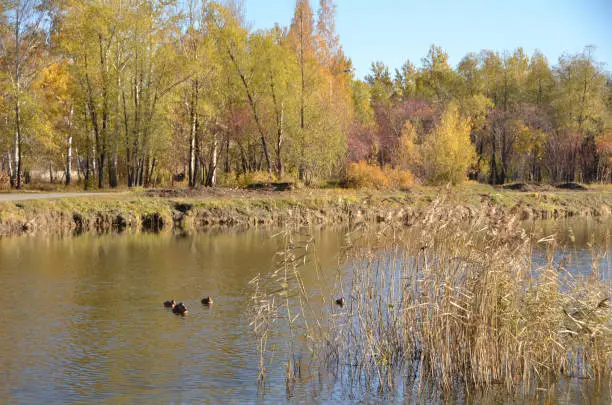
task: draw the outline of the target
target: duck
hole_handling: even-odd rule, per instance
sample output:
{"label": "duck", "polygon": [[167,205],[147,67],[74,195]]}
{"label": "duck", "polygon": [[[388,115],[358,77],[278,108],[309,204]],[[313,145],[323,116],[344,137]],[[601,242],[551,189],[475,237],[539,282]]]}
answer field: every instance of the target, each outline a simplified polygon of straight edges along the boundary
{"label": "duck", "polygon": [[338,306],[343,307],[345,305],[345,301],[344,297],[339,297],[341,298],[336,299],[336,301],[335,301]]}
{"label": "duck", "polygon": [[188,309],[182,302],[177,304],[172,308],[172,312],[175,314],[185,316],[188,314]]}
{"label": "duck", "polygon": [[177,305],[176,304],[175,300],[168,300],[163,303],[164,307],[169,308],[173,308]]}
{"label": "duck", "polygon": [[213,303],[214,302],[212,297],[211,296],[207,296],[202,299],[201,302],[204,305],[212,305]]}

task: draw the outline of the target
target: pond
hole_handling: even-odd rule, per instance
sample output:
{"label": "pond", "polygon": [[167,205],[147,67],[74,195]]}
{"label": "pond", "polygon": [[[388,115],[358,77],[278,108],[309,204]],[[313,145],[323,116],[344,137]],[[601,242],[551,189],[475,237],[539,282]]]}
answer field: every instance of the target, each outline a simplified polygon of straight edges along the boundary
{"label": "pond", "polygon": [[[248,282],[259,273],[270,272],[282,241],[270,231],[249,230],[217,232],[181,237],[170,235],[131,235],[83,236],[72,238],[0,238],[0,283],[3,303],[0,312],[0,403],[14,404],[61,403],[113,404],[276,403],[415,403],[420,401],[404,393],[390,397],[349,389],[333,375],[319,374],[310,379],[306,371],[288,396],[283,369],[271,372],[265,391],[257,388],[258,363],[257,344],[249,327],[247,314],[249,303]],[[539,222],[525,225],[528,230],[542,236],[556,234],[576,270],[590,267],[594,241],[603,246],[598,252],[609,254],[598,265],[602,273],[610,280],[610,242],[605,240],[612,222],[593,219],[577,219],[552,223]],[[552,397],[559,403],[610,403],[610,389],[605,382],[602,387],[590,380],[574,380],[558,386]],[[313,230],[323,274],[330,273],[338,267],[339,253],[346,232],[342,229]],[[424,402],[487,403],[513,403],[513,399],[492,391],[478,401],[458,395],[442,399],[434,395]],[[175,316],[161,304],[171,298],[185,302],[190,311],[187,317]],[[306,288],[314,286],[314,268],[303,271]],[[200,298],[214,296],[214,305],[207,307],[200,304]]]}

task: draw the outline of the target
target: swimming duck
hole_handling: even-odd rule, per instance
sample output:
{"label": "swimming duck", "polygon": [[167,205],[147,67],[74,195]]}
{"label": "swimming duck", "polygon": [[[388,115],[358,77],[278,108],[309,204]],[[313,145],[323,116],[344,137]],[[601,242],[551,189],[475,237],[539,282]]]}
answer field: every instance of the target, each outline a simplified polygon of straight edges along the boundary
{"label": "swimming duck", "polygon": [[164,307],[169,308],[173,308],[177,305],[176,304],[175,300],[168,300],[163,303]]}
{"label": "swimming duck", "polygon": [[344,297],[340,297],[342,298],[339,298],[335,301],[338,306],[343,307],[345,305],[345,301]]}
{"label": "swimming duck", "polygon": [[177,304],[172,308],[172,312],[175,314],[184,316],[188,314],[188,309],[182,302]]}
{"label": "swimming duck", "polygon": [[201,302],[204,305],[210,305],[214,302],[212,297],[210,296],[209,296],[202,299]]}

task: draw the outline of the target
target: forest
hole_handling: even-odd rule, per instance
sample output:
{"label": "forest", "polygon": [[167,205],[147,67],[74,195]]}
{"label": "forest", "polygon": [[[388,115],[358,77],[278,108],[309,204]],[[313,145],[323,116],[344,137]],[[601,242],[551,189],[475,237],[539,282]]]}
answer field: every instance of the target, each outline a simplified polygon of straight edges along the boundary
{"label": "forest", "polygon": [[0,2],[0,187],[21,189],[37,175],[50,183],[81,186],[85,188],[148,187],[176,185],[238,187],[264,179],[300,182],[307,185],[341,184],[378,187],[400,187],[412,184],[455,184],[468,179],[496,185],[517,181],[542,183],[581,182],[612,183],[612,76],[596,58],[594,46],[551,62],[540,51],[528,56],[524,50],[477,50],[464,56],[457,66],[450,66],[448,53],[433,44],[418,63],[407,61],[396,71],[376,60],[364,80],[357,77],[349,56],[344,53],[335,25],[336,8],[332,0],[297,0],[290,25],[252,30],[238,1],[182,0],[7,0]]}

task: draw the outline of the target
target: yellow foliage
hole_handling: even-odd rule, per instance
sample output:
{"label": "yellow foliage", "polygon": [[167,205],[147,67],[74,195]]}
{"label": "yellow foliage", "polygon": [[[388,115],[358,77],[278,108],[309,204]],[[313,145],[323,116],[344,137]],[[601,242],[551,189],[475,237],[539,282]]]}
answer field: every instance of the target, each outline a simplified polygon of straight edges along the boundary
{"label": "yellow foliage", "polygon": [[516,150],[521,154],[528,154],[530,153],[539,161],[543,160],[545,145],[549,135],[540,129],[535,129],[528,126],[521,122],[516,124],[518,131],[516,146]]}
{"label": "yellow foliage", "polygon": [[461,117],[456,104],[451,103],[443,114],[440,123],[427,137],[421,148],[425,177],[429,182],[434,184],[447,183],[458,184],[465,180],[466,175],[476,156],[476,151],[470,140],[471,123],[469,119]]}
{"label": "yellow foliage", "polygon": [[239,187],[245,188],[251,184],[260,183],[264,183],[269,182],[275,180],[271,177],[267,171],[256,171],[254,172],[250,172],[242,174],[238,176],[238,180],[237,182]]}
{"label": "yellow foliage", "polygon": [[489,98],[482,94],[478,94],[473,96],[467,97],[461,101],[461,106],[460,111],[462,114],[471,118],[472,129],[480,129],[484,127],[487,119],[487,116],[494,105],[493,101]]}
{"label": "yellow foliage", "polygon": [[347,171],[347,183],[349,187],[356,188],[389,189],[406,189],[414,184],[414,176],[410,171],[387,168],[382,169],[378,166],[373,165],[369,165],[364,161],[349,164]]}
{"label": "yellow foliage", "polygon": [[0,171],[0,191],[6,191],[10,190],[10,179],[8,175],[4,172]]}
{"label": "yellow foliage", "polygon": [[415,145],[416,135],[416,130],[410,121],[406,121],[402,129],[401,135],[399,139],[398,146],[395,152],[394,161],[395,166],[404,169],[410,169],[414,167],[418,164],[418,156]]}
{"label": "yellow foliage", "polygon": [[409,188],[414,185],[415,181],[414,176],[412,172],[408,170],[404,170],[385,168],[384,172],[386,176],[390,181],[392,188],[396,189],[405,190]]}
{"label": "yellow foliage", "polygon": [[225,188],[244,188],[249,184],[241,184],[239,181],[239,176],[234,172],[226,173],[222,171],[218,173],[217,180],[217,186]]}

